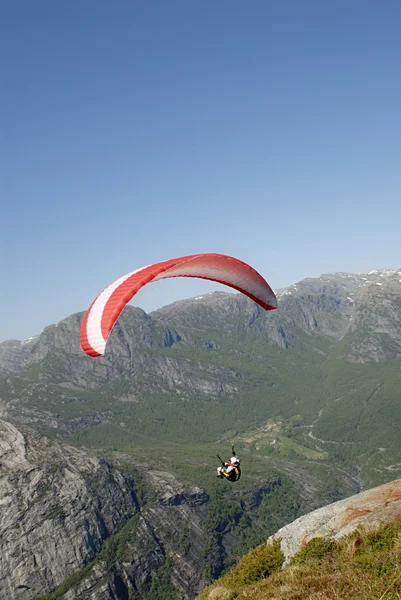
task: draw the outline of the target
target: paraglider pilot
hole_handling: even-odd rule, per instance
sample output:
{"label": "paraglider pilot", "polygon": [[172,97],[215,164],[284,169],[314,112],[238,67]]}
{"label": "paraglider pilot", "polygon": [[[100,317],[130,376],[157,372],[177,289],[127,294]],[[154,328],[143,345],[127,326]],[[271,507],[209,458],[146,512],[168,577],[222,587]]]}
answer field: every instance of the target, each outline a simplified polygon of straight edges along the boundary
{"label": "paraglider pilot", "polygon": [[231,447],[232,455],[229,462],[224,462],[217,453],[217,456],[221,463],[221,466],[217,468],[217,477],[222,479],[224,478],[232,482],[238,481],[241,475],[240,464],[239,458],[235,453],[234,447],[232,444]]}

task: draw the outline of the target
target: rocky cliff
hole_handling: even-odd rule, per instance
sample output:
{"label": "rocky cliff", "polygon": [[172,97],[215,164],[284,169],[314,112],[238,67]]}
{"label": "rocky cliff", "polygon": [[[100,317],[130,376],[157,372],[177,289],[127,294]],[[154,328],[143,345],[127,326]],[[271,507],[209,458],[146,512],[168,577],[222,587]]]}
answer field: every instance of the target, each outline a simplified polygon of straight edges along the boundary
{"label": "rocky cliff", "polygon": [[0,344],[0,375],[11,375],[19,373],[23,368],[29,359],[31,352],[31,347],[34,342],[35,338],[22,342],[18,340],[8,340]]}
{"label": "rocky cliff", "polygon": [[75,448],[58,446],[34,432],[24,432],[5,422],[0,420],[0,495],[1,501],[0,524],[0,598],[32,598],[37,594],[56,587],[66,576],[92,559],[101,548],[102,541],[137,511],[135,494],[121,474],[115,470]]}
{"label": "rocky cliff", "polygon": [[[89,600],[126,598],[134,590],[145,593],[150,590],[158,570],[165,570],[167,558],[171,557],[171,585],[178,591],[181,598],[189,598],[206,583],[197,566],[207,536],[201,525],[208,496],[199,488],[181,485],[170,473],[153,471],[148,474],[156,500],[144,509],[140,509],[133,482],[110,464],[76,448],[61,446],[32,431],[17,428],[4,421],[0,422],[0,599],[5,600],[15,599],[28,600],[59,588],[57,597],[73,599],[84,592]],[[183,559],[179,554],[180,540],[185,531],[190,542]],[[120,554],[111,552],[118,546]]]}

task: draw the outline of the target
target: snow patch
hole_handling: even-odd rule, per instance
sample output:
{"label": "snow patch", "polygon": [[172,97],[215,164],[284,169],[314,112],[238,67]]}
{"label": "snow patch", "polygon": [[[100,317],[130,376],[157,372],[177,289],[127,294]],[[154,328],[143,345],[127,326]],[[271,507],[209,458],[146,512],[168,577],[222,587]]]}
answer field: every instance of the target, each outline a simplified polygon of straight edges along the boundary
{"label": "snow patch", "polygon": [[38,335],[34,335],[36,336],[32,336],[23,341],[22,344],[27,344],[38,338]]}

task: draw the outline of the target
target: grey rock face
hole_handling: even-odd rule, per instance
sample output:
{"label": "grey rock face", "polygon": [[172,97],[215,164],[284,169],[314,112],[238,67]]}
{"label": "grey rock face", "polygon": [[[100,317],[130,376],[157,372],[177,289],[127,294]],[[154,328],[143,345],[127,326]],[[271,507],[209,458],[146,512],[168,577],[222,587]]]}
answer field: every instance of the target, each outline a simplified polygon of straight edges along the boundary
{"label": "grey rock face", "polygon": [[[154,491],[155,500],[140,512],[132,484],[117,469],[79,449],[59,445],[32,431],[18,428],[0,419],[0,600],[12,599],[30,600],[38,595],[52,591],[76,571],[88,564],[92,566],[76,584],[67,586],[63,598],[72,600],[85,592],[87,598],[110,600],[119,599],[136,590],[149,591],[154,573],[165,568],[166,557],[170,557],[173,563],[172,581],[180,598],[189,599],[204,586],[205,580],[198,565],[206,543],[206,535],[203,525],[208,497],[200,488],[182,485],[171,474],[142,467],[145,478]],[[105,556],[93,563],[105,540],[114,534],[131,518],[137,519],[127,541],[123,556],[110,567]],[[184,531],[188,541],[184,552],[179,548]]]}
{"label": "grey rock face", "polygon": [[23,342],[16,340],[9,340],[0,344],[0,376],[12,375],[19,373],[26,364],[31,352],[31,347],[34,340],[33,339]]}
{"label": "grey rock face", "polygon": [[353,318],[348,331],[349,343],[349,349],[344,353],[344,357],[351,362],[378,362],[392,359],[401,355],[401,270],[382,276],[380,280],[369,284],[362,289],[355,302]]}
{"label": "grey rock face", "polygon": [[[177,302],[151,314],[154,319],[161,323],[173,325],[183,342],[191,343],[192,333],[196,331],[214,330],[228,334],[245,334],[262,335],[267,343],[284,348],[296,344],[297,332],[329,338],[334,344],[348,334],[360,334],[367,346],[355,339],[351,352],[344,353],[344,359],[354,361],[358,358],[360,362],[383,360],[399,355],[399,341],[401,333],[400,299],[401,295],[401,269],[395,270],[378,270],[365,273],[343,273],[325,274],[318,278],[309,278],[277,292],[279,310],[266,313],[244,296],[220,292],[208,294],[194,299]],[[370,335],[370,340],[363,334],[366,326]],[[388,344],[384,336],[388,336]],[[383,336],[379,341],[377,336]]]}
{"label": "grey rock face", "polygon": [[299,518],[293,522],[277,531],[275,535],[268,539],[268,543],[275,539],[281,538],[281,546],[287,563],[294,554],[304,547],[306,543],[315,537],[326,537],[336,539],[348,534],[360,526],[367,527],[385,523],[401,516],[401,480],[399,479],[370,490],[364,491],[349,498],[344,499],[319,509]]}
{"label": "grey rock face", "polygon": [[94,557],[100,549],[103,540],[137,510],[135,499],[122,475],[115,470],[75,448],[60,446],[33,432],[25,432],[4,421],[0,422],[0,598],[32,598],[37,594],[52,590],[70,574]]}

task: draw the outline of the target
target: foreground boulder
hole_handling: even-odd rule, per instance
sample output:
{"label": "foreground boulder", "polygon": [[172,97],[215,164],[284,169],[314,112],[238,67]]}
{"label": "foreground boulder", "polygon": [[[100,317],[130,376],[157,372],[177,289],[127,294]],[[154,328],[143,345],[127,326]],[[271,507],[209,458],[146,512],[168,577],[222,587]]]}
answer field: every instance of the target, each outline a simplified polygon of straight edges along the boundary
{"label": "foreground boulder", "polygon": [[312,539],[318,537],[325,537],[337,539],[354,531],[357,527],[364,526],[380,525],[401,517],[401,478],[397,480],[363,492],[316,510],[295,520],[282,528],[269,538],[270,542],[277,538],[281,538],[281,548],[285,557],[285,564]]}

